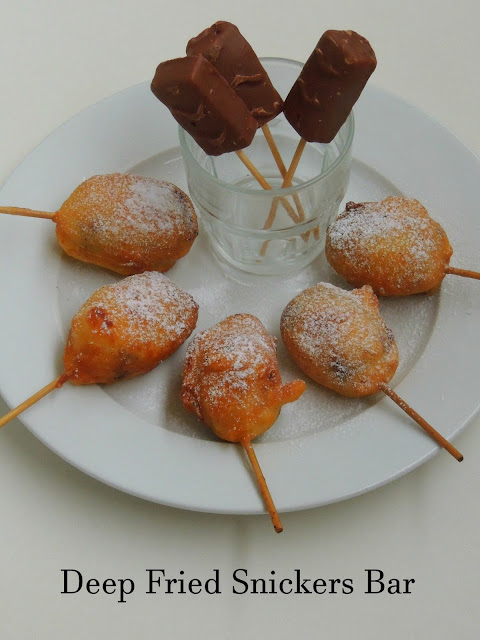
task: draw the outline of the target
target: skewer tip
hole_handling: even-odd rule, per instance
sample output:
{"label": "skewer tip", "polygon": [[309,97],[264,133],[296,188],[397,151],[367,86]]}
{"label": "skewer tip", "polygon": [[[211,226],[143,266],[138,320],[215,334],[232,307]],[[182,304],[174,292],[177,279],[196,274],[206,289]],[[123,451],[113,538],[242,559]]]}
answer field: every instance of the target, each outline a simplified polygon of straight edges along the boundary
{"label": "skewer tip", "polygon": [[248,457],[258,484],[259,489],[263,499],[266,508],[270,516],[274,529],[277,533],[281,533],[283,530],[283,526],[280,519],[266,482],[252,446],[250,439],[245,438],[239,442],[243,447]]}
{"label": "skewer tip", "polygon": [[439,446],[443,448],[453,457],[459,462],[463,462],[463,455],[445,438],[399,396],[395,391],[385,383],[379,383],[379,390],[383,391],[388,396],[428,434]]}

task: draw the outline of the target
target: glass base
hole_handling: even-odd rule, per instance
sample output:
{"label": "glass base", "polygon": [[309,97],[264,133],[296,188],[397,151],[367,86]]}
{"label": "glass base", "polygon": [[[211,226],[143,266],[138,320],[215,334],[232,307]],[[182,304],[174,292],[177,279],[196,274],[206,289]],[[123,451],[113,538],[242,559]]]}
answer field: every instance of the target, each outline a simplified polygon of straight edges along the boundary
{"label": "glass base", "polygon": [[268,246],[266,255],[262,257],[260,253],[262,248],[262,244],[257,243],[259,251],[256,256],[247,257],[240,253],[241,257],[235,257],[238,253],[227,252],[222,249],[222,246],[217,243],[210,237],[210,245],[215,256],[222,266],[227,265],[243,272],[257,275],[274,276],[290,274],[298,272],[302,270],[312,263],[323,251],[324,245],[318,242],[300,255],[296,252],[292,252],[291,257],[279,257],[276,255],[269,259],[268,256]]}

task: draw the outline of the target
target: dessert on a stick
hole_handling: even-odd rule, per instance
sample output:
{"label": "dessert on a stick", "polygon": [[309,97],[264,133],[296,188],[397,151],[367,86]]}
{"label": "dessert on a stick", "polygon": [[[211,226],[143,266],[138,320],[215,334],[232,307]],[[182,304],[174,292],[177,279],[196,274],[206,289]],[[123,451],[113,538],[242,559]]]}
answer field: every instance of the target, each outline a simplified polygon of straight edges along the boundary
{"label": "dessert on a stick", "polygon": [[335,271],[353,286],[370,285],[377,295],[392,296],[401,296],[434,291],[439,288],[446,274],[453,274],[480,279],[479,273],[457,269],[449,266],[453,251],[446,234],[440,224],[431,218],[426,210],[418,200],[399,197],[389,197],[380,202],[347,203],[346,210],[328,227],[325,249],[327,260]]}
{"label": "dessert on a stick", "polygon": [[188,56],[202,55],[215,67],[245,104],[261,129],[271,150],[282,177],[286,175],[286,169],[268,125],[282,110],[283,101],[279,94],[273,86],[267,73],[250,44],[243,36],[234,24],[224,21],[218,21],[195,37],[190,39],[187,45],[186,52]]}
{"label": "dessert on a stick", "polygon": [[348,397],[360,397],[377,393],[379,382],[387,382],[393,377],[398,365],[398,350],[393,334],[380,315],[378,301],[370,286],[348,292],[328,283],[320,283],[303,291],[290,301],[282,313],[281,322],[282,338],[289,352],[302,370],[316,382]]}
{"label": "dessert on a stick", "polygon": [[191,38],[187,44],[186,50],[187,56],[196,56],[201,55],[211,63],[235,91],[239,98],[245,103],[251,114],[261,128],[282,111],[283,101],[271,82],[266,71],[250,45],[234,24],[224,21],[218,21],[195,37]]}
{"label": "dessert on a stick", "polygon": [[68,381],[75,385],[98,384],[111,384],[118,380],[131,378],[149,372],[178,349],[191,333],[196,325],[198,314],[198,306],[191,296],[159,272],[149,272],[131,276],[115,284],[101,287],[88,299],[73,318],[63,355],[64,372],[47,386],[3,417],[0,421],[0,428],[55,388],[59,388]]}
{"label": "dessert on a stick", "polygon": [[250,145],[257,129],[257,122],[245,104],[213,65],[201,55],[190,56],[165,61],[159,64],[151,84],[151,89],[155,96],[166,106],[177,121],[195,140],[200,147],[209,155],[215,156],[234,151],[238,151]]}
{"label": "dessert on a stick", "polygon": [[142,176],[115,173],[94,176],[82,182],[56,212],[50,213],[15,207],[0,207],[0,213],[52,219],[56,226],[56,236],[59,244],[68,255],[82,261],[106,268],[123,275],[130,275],[147,271],[163,272],[171,268],[175,262],[187,254],[198,234],[198,226],[194,208],[189,197],[174,184]]}
{"label": "dessert on a stick", "polygon": [[380,314],[378,300],[370,285],[348,292],[327,283],[320,283],[315,286],[304,290],[288,303],[281,316],[281,334],[288,351],[301,370],[318,383],[346,397],[360,397],[372,395],[382,391],[392,399],[411,417],[440,445],[459,461],[463,460],[462,454],[397,395],[388,385],[398,366],[398,351],[392,331],[387,327]]}
{"label": "dessert on a stick", "polygon": [[[189,56],[166,61],[159,64],[151,84],[151,89],[155,96],[168,108],[175,119],[189,134],[207,155],[217,156],[234,151],[247,169],[265,190],[272,190],[271,186],[242,150],[251,144],[258,127],[258,123],[245,103],[211,62],[202,55],[189,55]],[[298,215],[285,197],[280,199],[292,220],[298,221]]]}
{"label": "dessert on a stick", "polygon": [[[282,188],[290,187],[307,142],[328,143],[332,141],[346,120],[377,64],[375,53],[367,40],[353,30],[328,30],[321,37],[284,102],[284,116],[301,137],[282,184]],[[274,202],[264,227],[270,229],[275,218],[277,206]],[[263,246],[262,255],[267,249]]]}
{"label": "dessert on a stick", "polygon": [[328,30],[321,37],[285,100],[284,107],[285,117],[304,141],[312,142],[327,143],[332,141],[346,120],[376,66],[376,59],[374,51],[366,39],[354,31],[348,30],[340,31]]}
{"label": "dessert on a stick", "polygon": [[283,405],[297,400],[305,389],[305,383],[299,379],[282,385],[276,357],[276,341],[266,330],[258,318],[248,314],[236,314],[197,335],[188,346],[183,375],[182,398],[185,408],[206,423],[219,438],[235,443],[240,443],[245,449],[253,468],[266,506],[277,532],[282,531],[282,526],[254,453],[251,441],[269,429],[275,422]]}

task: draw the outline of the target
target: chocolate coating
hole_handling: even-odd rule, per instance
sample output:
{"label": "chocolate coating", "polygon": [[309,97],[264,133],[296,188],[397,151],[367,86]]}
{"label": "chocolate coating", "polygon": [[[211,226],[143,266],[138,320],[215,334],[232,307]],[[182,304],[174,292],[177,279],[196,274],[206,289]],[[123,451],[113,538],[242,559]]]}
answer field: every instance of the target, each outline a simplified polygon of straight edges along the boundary
{"label": "chocolate coating", "polygon": [[247,147],[251,143],[257,128],[257,123],[244,103],[215,68],[202,56],[191,56],[163,62],[158,66],[150,88],[155,96],[168,107],[175,119],[194,139],[207,154],[215,156]]}
{"label": "chocolate coating", "polygon": [[367,40],[353,31],[341,31],[329,30],[323,34],[286,99],[284,105],[285,117],[302,138],[310,142],[328,143],[333,139],[347,118],[370,76],[376,68],[375,53]]}
{"label": "chocolate coating", "polygon": [[217,69],[247,106],[251,114],[257,120],[259,128],[278,115],[282,110],[283,102],[280,96],[273,86],[265,70],[254,51],[235,25],[224,21],[219,21],[203,31],[188,42],[186,52],[188,56],[195,55],[202,55]]}

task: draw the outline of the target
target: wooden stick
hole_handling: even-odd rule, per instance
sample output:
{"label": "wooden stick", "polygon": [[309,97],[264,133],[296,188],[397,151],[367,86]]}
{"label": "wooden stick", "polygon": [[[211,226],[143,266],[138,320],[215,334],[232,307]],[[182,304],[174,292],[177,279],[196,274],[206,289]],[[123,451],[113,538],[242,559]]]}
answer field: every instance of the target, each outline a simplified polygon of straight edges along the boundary
{"label": "wooden stick", "polygon": [[277,146],[269,128],[267,123],[261,127],[261,128],[274,159],[281,174],[282,178],[284,178],[287,172],[286,168]]}
{"label": "wooden stick", "polygon": [[[288,170],[282,175],[283,179],[282,188],[286,188],[292,186],[292,179],[297,167],[306,144],[306,140],[301,139],[294,154],[292,161]],[[273,201],[271,209],[268,218],[263,228],[267,229],[272,226],[276,211],[278,207],[278,201]],[[300,221],[304,221],[306,217],[305,213],[300,201],[298,194],[293,195],[299,213]]]}
{"label": "wooden stick", "polygon": [[[302,138],[298,144],[288,170],[282,175],[283,179],[282,188],[287,188],[292,186],[293,177],[297,168],[307,141]],[[268,216],[263,228],[265,230],[270,229],[274,222],[278,206],[278,201],[276,198],[272,203]],[[299,222],[306,220],[306,215],[302,205],[298,194],[294,194],[293,196],[299,215]],[[262,246],[260,252],[261,257],[265,255],[269,241],[265,241]],[[318,235],[318,230],[315,231]],[[306,237],[308,239],[308,233]]]}
{"label": "wooden stick", "polygon": [[455,458],[459,462],[463,461],[463,455],[437,431],[428,423],[385,383],[380,383],[379,388],[399,406],[404,411],[421,427],[426,431],[429,436],[433,438],[436,442]]}
{"label": "wooden stick", "polygon": [[445,272],[447,274],[451,274],[464,277],[476,279],[480,279],[480,273],[478,272],[468,270],[453,268],[455,267],[446,267]]}
{"label": "wooden stick", "polygon": [[[297,168],[307,141],[302,138],[299,143],[295,152],[291,163],[286,173],[282,176],[283,178],[282,188],[287,188],[292,186],[293,177]],[[300,223],[306,219],[305,213],[298,194],[293,194],[294,200],[298,210]],[[264,229],[268,229],[272,226],[275,215],[274,211],[272,219],[271,213],[275,203],[274,202],[270,213],[264,226]],[[271,220],[269,226],[265,226]]]}
{"label": "wooden stick", "polygon": [[[284,180],[288,172],[286,168],[275,141],[267,124],[266,124],[261,128],[281,175]],[[306,218],[305,213],[298,194],[294,192],[293,197],[299,215],[300,221],[304,221]],[[270,228],[273,222],[278,205],[277,203],[273,217],[273,218],[269,226],[264,226],[264,230]],[[293,183],[285,184],[285,179],[282,188],[289,187]],[[270,213],[267,221],[270,219],[271,213]]]}
{"label": "wooden stick", "polygon": [[[240,150],[235,152],[239,158],[259,184],[266,190],[272,190],[271,186],[262,175],[248,157],[242,150]],[[287,212],[290,217],[295,223],[299,223],[299,218],[293,208],[285,197],[280,197],[280,201],[285,208]]]}
{"label": "wooden stick", "polygon": [[[284,180],[285,187],[288,187],[292,185],[293,178],[299,163],[307,142],[305,139],[301,138],[293,157],[292,161],[290,165]],[[313,231],[316,239],[319,240],[319,231],[317,227]],[[302,220],[306,219],[305,213],[302,207],[300,214]],[[298,199],[299,199],[298,194],[296,194]]]}
{"label": "wooden stick", "polygon": [[277,533],[281,533],[283,531],[283,527],[273,501],[253,448],[250,440],[247,439],[240,441],[246,452],[254,472],[264,502],[272,521],[274,528]]}
{"label": "wooden stick", "polygon": [[[285,176],[283,181],[282,188],[284,188],[292,186],[293,177],[299,162],[302,154],[305,147],[306,141],[301,139],[293,158],[290,166]],[[306,215],[300,200],[299,194],[295,193],[293,197],[299,213],[300,221],[302,222],[306,220]],[[308,239],[308,233],[307,236]]]}
{"label": "wooden stick", "polygon": [[297,168],[306,145],[306,139],[301,138],[296,149],[290,165],[284,179],[285,186],[289,186],[292,184],[292,180]]}
{"label": "wooden stick", "polygon": [[265,223],[263,227],[264,231],[270,229],[273,224],[276,213],[278,208],[278,204],[279,204],[278,198],[275,198],[270,209],[269,214]]}
{"label": "wooden stick", "polygon": [[268,190],[272,189],[271,185],[269,184],[248,157],[241,149],[235,152],[239,158],[249,171],[252,175],[262,187],[263,189]]}
{"label": "wooden stick", "polygon": [[0,419],[0,428],[2,427],[19,415],[53,390],[60,387],[70,378],[64,373],[19,405],[19,406],[12,410]]}
{"label": "wooden stick", "polygon": [[14,207],[0,207],[0,213],[37,218],[41,218],[53,220],[56,213],[39,211],[26,208]]}

